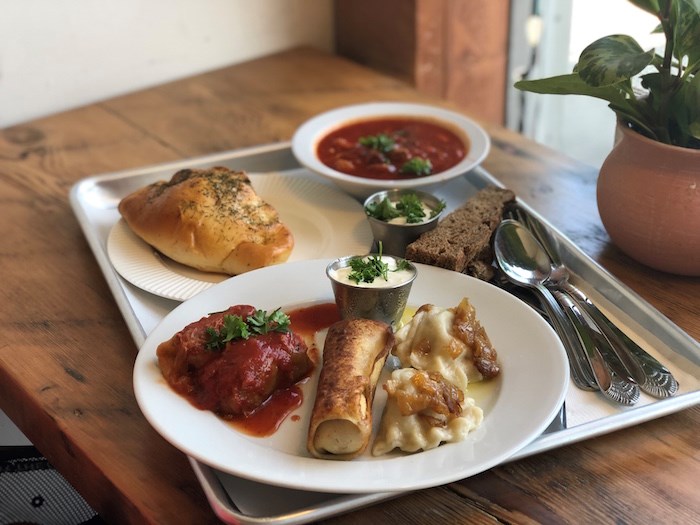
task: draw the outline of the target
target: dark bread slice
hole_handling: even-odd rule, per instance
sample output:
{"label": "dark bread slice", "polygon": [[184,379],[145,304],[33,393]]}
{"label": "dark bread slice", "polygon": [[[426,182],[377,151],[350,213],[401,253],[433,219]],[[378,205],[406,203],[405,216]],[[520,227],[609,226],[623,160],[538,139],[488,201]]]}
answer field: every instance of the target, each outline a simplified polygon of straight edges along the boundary
{"label": "dark bread slice", "polygon": [[505,205],[515,199],[515,195],[511,190],[490,186],[480,191],[459,208],[446,216],[435,229],[425,233],[407,247],[405,258],[412,261],[441,267],[459,272],[468,273],[488,281],[492,275],[490,269],[492,258],[490,246],[491,235],[502,219]]}

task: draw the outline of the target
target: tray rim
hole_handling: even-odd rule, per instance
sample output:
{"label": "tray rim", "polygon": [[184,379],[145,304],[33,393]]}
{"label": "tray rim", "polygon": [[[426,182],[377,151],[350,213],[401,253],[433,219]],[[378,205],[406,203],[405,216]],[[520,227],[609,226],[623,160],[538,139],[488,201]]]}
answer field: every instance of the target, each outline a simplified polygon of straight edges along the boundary
{"label": "tray rim", "polygon": [[[69,192],[70,204],[136,345],[142,345],[147,335],[123,287],[123,280],[112,267],[99,234],[90,224],[90,218],[81,197],[88,188],[101,182],[151,174],[167,170],[173,170],[193,164],[201,165],[257,156],[288,154],[292,164],[286,170],[302,168],[291,155],[291,141],[284,141],[214,153],[206,155],[89,176],[74,183]],[[239,511],[230,499],[217,476],[215,469],[188,457],[212,509],[219,518],[228,522],[253,525],[270,524],[296,525],[348,512],[405,494],[407,492],[343,495],[326,503],[273,516],[254,517]],[[614,415],[542,435],[509,458],[506,463],[632,426],[688,408],[700,403],[700,389],[698,389]],[[700,355],[700,344],[581,250],[573,241],[518,197],[519,204],[559,236],[569,249],[585,260],[603,279],[611,281],[650,315],[659,316],[667,322],[670,334],[677,343]],[[503,187],[502,183],[490,173],[480,166],[470,172],[477,172],[487,183]]]}

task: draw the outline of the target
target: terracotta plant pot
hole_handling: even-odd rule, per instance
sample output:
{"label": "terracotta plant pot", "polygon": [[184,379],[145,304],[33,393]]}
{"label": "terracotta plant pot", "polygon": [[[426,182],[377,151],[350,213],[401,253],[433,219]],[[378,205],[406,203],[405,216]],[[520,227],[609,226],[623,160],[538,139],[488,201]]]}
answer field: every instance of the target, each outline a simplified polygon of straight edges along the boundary
{"label": "terracotta plant pot", "polygon": [[616,144],[601,167],[597,188],[597,202],[602,221],[613,242],[630,257],[652,268],[679,275],[700,276],[700,150],[684,148],[663,144],[644,137],[622,124],[618,124],[616,131]]}

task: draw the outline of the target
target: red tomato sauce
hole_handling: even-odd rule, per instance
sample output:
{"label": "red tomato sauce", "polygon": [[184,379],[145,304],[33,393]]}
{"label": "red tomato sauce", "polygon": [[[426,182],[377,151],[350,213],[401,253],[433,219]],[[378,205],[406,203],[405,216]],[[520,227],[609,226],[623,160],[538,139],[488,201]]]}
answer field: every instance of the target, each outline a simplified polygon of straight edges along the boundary
{"label": "red tomato sauce", "polygon": [[[460,162],[467,155],[468,145],[455,133],[434,121],[405,118],[385,118],[381,119],[358,121],[331,132],[320,141],[317,147],[317,155],[322,163],[338,171],[359,177],[384,180],[409,179],[445,171]],[[413,159],[420,159],[418,165],[425,166],[427,160],[429,169],[422,173],[412,172],[410,165],[415,163]],[[378,142],[372,138],[382,136],[388,137],[389,141],[383,138]]]}
{"label": "red tomato sauce", "polygon": [[[254,412],[246,417],[238,418],[231,420],[232,425],[239,431],[255,437],[264,437],[272,435],[289,415],[303,404],[303,394],[299,385],[295,385],[275,392]],[[293,331],[307,342],[309,356],[314,363],[318,364],[318,350],[313,344],[314,337],[317,332],[325,329],[341,319],[335,303],[324,303],[296,309],[286,312],[291,321],[290,325]],[[300,416],[292,416],[291,421],[300,421]]]}
{"label": "red tomato sauce", "polygon": [[315,333],[328,327],[340,320],[340,316],[336,303],[322,303],[289,311],[287,314],[290,318],[290,325],[294,332],[304,337],[313,336]]}
{"label": "red tomato sauce", "polygon": [[227,420],[238,430],[257,437],[269,436],[275,432],[284,419],[303,403],[303,394],[299,385],[308,379],[319,360],[319,352],[315,345],[315,334],[341,319],[335,303],[324,303],[296,309],[286,312],[290,319],[290,332],[273,332],[227,343],[223,349],[213,351],[207,347],[208,329],[220,329],[225,315],[239,315],[245,318],[255,313],[255,308],[248,305],[238,305],[208,316],[188,325],[171,339],[159,345],[158,354],[161,371],[171,387],[201,410],[210,410]]}
{"label": "red tomato sauce", "polygon": [[275,433],[287,416],[302,405],[303,401],[303,393],[299,386],[296,385],[274,392],[255,412],[246,417],[236,418],[231,420],[231,424],[239,431],[255,437],[266,437]]}

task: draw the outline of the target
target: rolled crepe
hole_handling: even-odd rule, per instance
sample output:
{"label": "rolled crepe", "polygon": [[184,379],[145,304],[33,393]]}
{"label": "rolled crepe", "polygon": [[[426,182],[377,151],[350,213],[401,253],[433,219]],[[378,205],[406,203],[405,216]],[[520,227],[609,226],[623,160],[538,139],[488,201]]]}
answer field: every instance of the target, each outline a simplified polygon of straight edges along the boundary
{"label": "rolled crepe", "polygon": [[329,328],[324,344],[322,365],[307,440],[307,448],[312,455],[319,458],[348,460],[360,455],[367,447],[371,437],[372,427],[372,404],[378,380],[389,352],[393,346],[394,336],[390,326],[382,322],[365,319],[348,319],[336,323]]}

